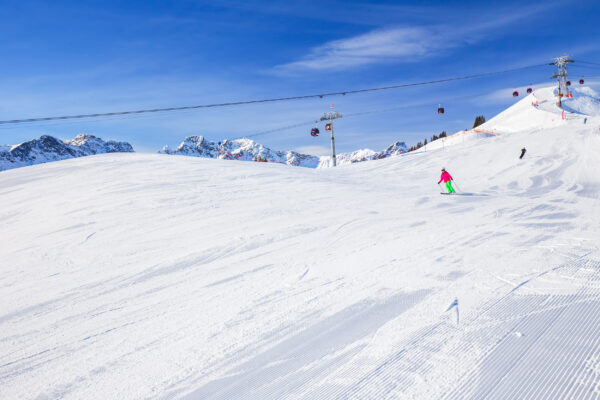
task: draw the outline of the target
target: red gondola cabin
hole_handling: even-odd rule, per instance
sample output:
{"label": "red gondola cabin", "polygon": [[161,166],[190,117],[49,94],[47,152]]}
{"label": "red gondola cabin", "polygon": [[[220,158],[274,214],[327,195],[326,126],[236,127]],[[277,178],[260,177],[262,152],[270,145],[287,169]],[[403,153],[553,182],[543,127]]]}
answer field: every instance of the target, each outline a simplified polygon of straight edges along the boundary
{"label": "red gondola cabin", "polygon": [[571,86],[571,82],[570,81],[566,81],[566,86]]}
{"label": "red gondola cabin", "polygon": [[309,134],[314,137],[319,136],[319,129],[315,127],[311,129],[311,133]]}
{"label": "red gondola cabin", "polygon": [[445,111],[444,107],[439,106],[437,110],[437,113],[440,114],[444,114],[445,112]]}
{"label": "red gondola cabin", "polygon": [[527,93],[530,94],[532,93],[532,88],[527,88]]}
{"label": "red gondola cabin", "polygon": [[584,79],[582,78],[579,80],[579,84],[583,85],[584,83]]}
{"label": "red gondola cabin", "polygon": [[519,95],[518,91],[514,91],[512,95],[514,96],[512,97],[518,97]]}

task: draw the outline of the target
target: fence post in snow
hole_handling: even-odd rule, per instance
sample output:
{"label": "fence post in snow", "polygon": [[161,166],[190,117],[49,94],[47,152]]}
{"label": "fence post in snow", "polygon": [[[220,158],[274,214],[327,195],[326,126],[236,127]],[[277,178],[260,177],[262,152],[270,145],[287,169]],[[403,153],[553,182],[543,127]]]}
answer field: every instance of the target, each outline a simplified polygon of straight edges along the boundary
{"label": "fence post in snow", "polygon": [[447,309],[446,312],[451,310],[452,308],[456,308],[456,321],[457,327],[459,324],[459,307],[458,298],[455,298],[455,299]]}
{"label": "fence post in snow", "polygon": [[459,313],[458,300],[456,299],[457,304],[456,309],[457,325],[458,327],[459,323]]}

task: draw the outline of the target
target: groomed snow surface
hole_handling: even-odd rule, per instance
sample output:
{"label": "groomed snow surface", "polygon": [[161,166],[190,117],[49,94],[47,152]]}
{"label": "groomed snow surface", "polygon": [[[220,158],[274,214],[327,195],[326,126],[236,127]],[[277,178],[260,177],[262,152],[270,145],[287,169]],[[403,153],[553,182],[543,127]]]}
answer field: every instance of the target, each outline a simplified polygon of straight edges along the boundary
{"label": "groomed snow surface", "polygon": [[[328,169],[306,169],[266,163],[250,163],[156,154],[104,154],[0,172],[0,399],[137,399],[148,398],[225,399],[600,399],[600,130],[599,117],[563,119],[558,113],[528,105],[522,121],[513,115],[496,122],[496,135],[476,136],[442,148]],[[459,195],[442,196],[437,183],[441,166],[455,177]],[[530,112],[546,122],[549,113],[559,118],[540,129],[517,129],[520,123],[527,125]],[[523,146],[528,150],[523,160],[517,159]]]}

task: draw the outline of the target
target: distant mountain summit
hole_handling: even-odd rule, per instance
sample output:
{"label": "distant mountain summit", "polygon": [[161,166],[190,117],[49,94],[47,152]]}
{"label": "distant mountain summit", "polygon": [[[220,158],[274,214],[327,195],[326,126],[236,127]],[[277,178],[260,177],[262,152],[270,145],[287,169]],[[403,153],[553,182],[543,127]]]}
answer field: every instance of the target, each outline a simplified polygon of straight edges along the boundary
{"label": "distant mountain summit", "polygon": [[[407,145],[403,142],[397,141],[383,150],[378,152],[370,149],[363,149],[348,153],[341,153],[336,155],[336,163],[339,165],[386,158],[390,156],[399,155],[408,151]],[[321,157],[319,167],[327,167],[332,166],[331,157],[327,156],[325,157]]]}
{"label": "distant mountain summit", "polygon": [[397,141],[383,150],[380,154],[384,154],[388,156],[391,155],[396,155],[400,154],[405,153],[409,150],[408,149],[407,145],[403,142]]}
{"label": "distant mountain summit", "polygon": [[[242,139],[226,140],[217,143],[208,140],[201,136],[188,136],[175,150],[166,146],[158,152],[164,154],[193,156],[197,157],[251,161],[275,162],[289,165],[313,168],[330,166],[332,159],[328,156],[321,157],[303,154],[292,151],[276,151],[268,148],[250,139]],[[368,149],[359,150],[349,153],[341,153],[336,156],[338,164],[345,164],[384,158],[407,152],[408,148],[404,142],[396,142],[382,151],[378,152]]]}
{"label": "distant mountain summit", "polygon": [[119,152],[134,152],[133,148],[128,142],[105,141],[92,135],[81,134],[70,140],[63,141],[52,136],[44,135],[38,139],[34,139],[14,146],[0,146],[0,170],[10,169],[30,165],[79,157],[97,154]]}
{"label": "distant mountain summit", "polygon": [[170,149],[167,145],[158,153],[176,155],[183,155],[210,158],[243,160],[244,161],[256,161],[273,162],[296,166],[310,167],[314,168],[318,166],[320,158],[316,156],[302,154],[292,151],[276,151],[268,148],[250,139],[242,139],[226,140],[217,143],[209,141],[202,136],[188,136],[176,149]]}

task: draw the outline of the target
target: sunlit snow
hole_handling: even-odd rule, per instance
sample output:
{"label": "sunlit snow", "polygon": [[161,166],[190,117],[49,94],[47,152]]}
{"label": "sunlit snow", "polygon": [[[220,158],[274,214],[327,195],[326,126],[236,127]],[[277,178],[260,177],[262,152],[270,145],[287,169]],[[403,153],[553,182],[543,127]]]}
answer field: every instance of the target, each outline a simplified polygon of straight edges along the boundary
{"label": "sunlit snow", "polygon": [[[600,394],[600,116],[591,99],[566,103],[573,113],[556,109],[551,89],[540,89],[474,131],[461,132],[416,151],[379,160],[319,169],[298,168],[272,163],[248,163],[160,154],[114,153],[60,161],[0,172],[0,399],[124,399],[157,398],[221,399],[418,399],[599,398]],[[458,195],[442,196],[437,183],[442,166],[454,176]],[[528,153],[519,160],[523,145]]]}

